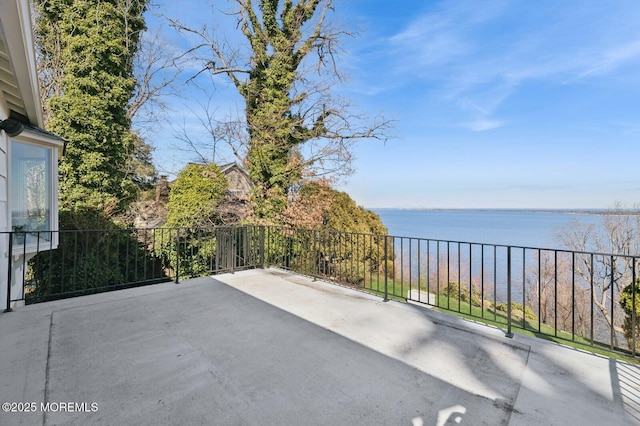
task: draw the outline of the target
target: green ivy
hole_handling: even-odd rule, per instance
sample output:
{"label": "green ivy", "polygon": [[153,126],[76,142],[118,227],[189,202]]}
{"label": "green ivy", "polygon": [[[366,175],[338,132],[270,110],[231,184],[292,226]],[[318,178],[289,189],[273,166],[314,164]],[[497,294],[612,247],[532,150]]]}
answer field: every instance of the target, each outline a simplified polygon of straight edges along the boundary
{"label": "green ivy", "polygon": [[172,183],[167,207],[168,211],[167,225],[171,227],[177,227],[191,229],[204,228],[213,226],[219,223],[217,212],[218,205],[223,199],[228,186],[227,180],[215,164],[204,165],[190,164],[180,172],[175,182]]}
{"label": "green ivy", "polygon": [[[640,278],[634,283],[630,284],[623,289],[619,303],[625,313],[625,320],[623,326],[624,335],[628,342],[630,350],[634,350],[634,339],[635,341],[635,350],[640,349]],[[634,312],[635,307],[635,323],[633,322]]]}
{"label": "green ivy", "polygon": [[134,147],[135,137],[131,132],[131,125],[126,115],[127,106],[135,87],[132,64],[137,49],[139,36],[145,25],[142,15],[146,8],[146,0],[127,2],[120,0],[36,0],[37,19],[36,33],[42,59],[40,64],[45,68],[43,85],[51,95],[46,104],[50,115],[47,126],[49,130],[65,138],[68,142],[60,164],[60,206],[67,209],[95,209],[110,214],[122,209],[135,195],[136,187],[127,174],[127,162]]}

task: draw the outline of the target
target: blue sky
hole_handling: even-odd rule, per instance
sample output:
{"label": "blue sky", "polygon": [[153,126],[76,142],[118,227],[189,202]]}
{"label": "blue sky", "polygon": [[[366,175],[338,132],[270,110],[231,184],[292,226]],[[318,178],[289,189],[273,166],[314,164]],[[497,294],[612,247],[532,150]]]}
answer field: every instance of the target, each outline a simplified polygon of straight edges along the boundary
{"label": "blue sky", "polygon": [[[335,18],[344,26],[360,30],[360,36],[343,42],[340,69],[350,77],[336,89],[341,96],[351,99],[358,110],[372,116],[382,115],[395,122],[388,142],[362,141],[354,148],[356,173],[338,186],[365,207],[444,208],[608,208],[620,203],[629,208],[640,204],[640,4],[637,0],[607,2],[587,0],[493,1],[471,0],[425,1],[335,0]],[[216,23],[222,29],[233,29],[220,13],[213,14],[205,1],[159,1],[163,12],[195,25]],[[174,118],[196,139],[206,140],[207,136],[198,128],[197,105],[206,101],[201,92],[184,85],[182,98],[172,100]],[[149,140],[156,146],[155,160],[162,170],[174,172],[191,158],[165,130]],[[242,103],[225,80],[217,79],[213,98],[217,115],[241,111]],[[189,43],[166,32],[167,39],[181,49]]]}

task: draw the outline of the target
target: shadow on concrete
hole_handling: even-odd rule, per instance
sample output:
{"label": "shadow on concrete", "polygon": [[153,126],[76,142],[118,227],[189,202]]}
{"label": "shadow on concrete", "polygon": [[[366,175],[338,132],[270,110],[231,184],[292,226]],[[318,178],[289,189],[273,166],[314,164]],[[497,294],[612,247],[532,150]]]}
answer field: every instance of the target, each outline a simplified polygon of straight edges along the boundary
{"label": "shadow on concrete", "polygon": [[[510,424],[537,424],[555,425],[578,424],[619,424],[640,425],[640,366],[624,362],[532,337],[526,337],[516,334],[515,341],[526,342],[530,348],[529,355],[523,375],[517,379],[520,385],[516,401],[507,401],[513,403]],[[459,318],[409,305],[413,309],[421,312],[436,323],[473,332],[470,326],[491,328],[499,332],[488,338],[511,340],[503,336],[504,330],[478,324]],[[505,373],[513,375],[515,370],[509,371],[509,362],[505,358],[496,360],[489,368],[504,369]],[[496,358],[490,353],[485,353],[485,345],[479,344],[480,357]],[[486,380],[485,371],[478,371],[478,379]],[[433,343],[427,339],[420,344],[429,345]]]}
{"label": "shadow on concrete", "polygon": [[48,402],[69,401],[97,403],[97,412],[50,412],[45,414],[45,424],[167,424],[345,425],[366,424],[410,425],[419,423],[445,425],[460,421],[471,415],[475,424],[495,425],[508,423],[510,412],[504,407],[438,379],[211,279],[207,284],[140,297],[118,300],[57,311],[52,314],[50,347],[46,391]]}
{"label": "shadow on concrete", "polygon": [[614,359],[610,359],[610,369],[613,387],[614,397],[622,406],[630,421],[634,422],[634,424],[640,424],[640,366],[620,361]]}
{"label": "shadow on concrete", "polygon": [[[379,298],[328,284],[277,271],[269,271],[268,277],[259,271],[252,278],[233,276],[215,277],[230,285],[284,310],[337,333],[353,342],[359,343],[404,364],[466,392],[486,398],[488,408],[505,411],[509,416],[519,388],[519,380],[526,362],[528,348],[524,345],[517,345],[503,339],[494,341],[485,348],[481,347],[484,339],[463,328],[457,330],[451,327],[435,327],[433,319],[423,315],[424,309],[413,311],[411,306],[394,303],[383,303]],[[464,416],[452,412],[452,416],[466,417],[466,424],[476,424],[483,419],[482,411],[466,411]]]}
{"label": "shadow on concrete", "polygon": [[[351,327],[343,325],[347,321],[364,322],[372,331],[366,339],[371,346],[374,335],[384,342],[375,346],[379,351],[460,388],[487,398],[511,412],[509,425],[626,424],[639,424],[636,418],[629,416],[631,394],[637,398],[638,393],[631,389],[626,391],[627,399],[624,409],[613,393],[619,392],[619,386],[610,379],[608,358],[527,336],[517,335],[512,339],[505,338],[502,330],[431,311],[421,306],[379,302],[374,304],[386,306],[390,309],[363,309],[364,301],[351,305],[351,309],[346,309],[344,299],[358,299],[350,293],[349,297],[336,299],[336,308],[344,312],[357,310],[359,314],[349,313],[335,329],[357,341],[359,333],[354,333]],[[287,305],[304,317],[311,308],[301,311],[292,304]],[[289,281],[311,286],[311,284],[290,276]],[[403,311],[412,311],[420,316],[406,316]],[[468,414],[464,419],[473,422],[478,420]],[[384,320],[376,319],[376,315],[385,316]],[[316,314],[315,323],[322,323]],[[318,283],[315,287],[332,285]],[[269,282],[269,288],[278,283]],[[286,292],[295,293],[289,287]],[[260,294],[261,298],[270,295]]]}
{"label": "shadow on concrete", "polygon": [[86,410],[51,410],[28,418],[16,413],[0,413],[0,424],[73,424],[172,425],[176,424],[299,425],[499,425],[638,424],[640,368],[529,338],[505,339],[499,330],[487,334],[487,328],[411,305],[383,302],[372,296],[334,289],[327,284],[260,271],[187,281],[180,285],[164,284],[25,307],[0,319],[0,341],[2,345],[0,395],[6,401],[32,400],[51,404],[74,402]]}

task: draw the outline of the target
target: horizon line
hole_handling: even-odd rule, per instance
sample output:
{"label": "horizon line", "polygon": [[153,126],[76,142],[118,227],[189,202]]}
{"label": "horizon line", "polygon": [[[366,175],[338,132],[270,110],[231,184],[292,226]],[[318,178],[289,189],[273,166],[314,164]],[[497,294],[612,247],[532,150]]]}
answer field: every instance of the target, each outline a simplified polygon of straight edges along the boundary
{"label": "horizon line", "polygon": [[512,208],[506,207],[424,207],[364,207],[370,210],[403,210],[426,211],[510,211],[533,212],[561,212],[568,213],[572,212],[577,213],[596,213],[600,214],[604,213],[613,214],[640,214],[640,208],[554,208],[544,207],[536,208],[528,207],[524,208],[514,207]]}

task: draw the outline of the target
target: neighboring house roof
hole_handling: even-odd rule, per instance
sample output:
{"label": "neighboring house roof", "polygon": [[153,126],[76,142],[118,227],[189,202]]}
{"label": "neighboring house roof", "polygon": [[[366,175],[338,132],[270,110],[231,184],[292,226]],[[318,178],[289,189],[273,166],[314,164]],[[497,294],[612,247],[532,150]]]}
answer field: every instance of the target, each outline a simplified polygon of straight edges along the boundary
{"label": "neighboring house roof", "polygon": [[234,169],[245,175],[248,179],[250,179],[249,175],[246,170],[235,162],[234,162],[218,166],[221,171],[223,174],[227,174],[232,170]]}
{"label": "neighboring house roof", "polygon": [[[242,175],[245,178],[248,185],[252,186],[250,177],[247,171],[241,166],[235,162],[225,164],[221,165],[218,165],[218,167],[222,173],[226,176],[235,171]],[[187,165],[191,165],[202,166],[202,167],[206,166],[206,163],[198,162],[188,162]],[[171,186],[175,182],[175,178],[167,183]]]}
{"label": "neighboring house roof", "polygon": [[228,187],[227,194],[235,199],[246,200],[249,198],[253,187],[250,177],[246,170],[236,163],[235,162],[218,166],[223,174],[226,176],[228,183]]}
{"label": "neighboring house roof", "polygon": [[0,5],[0,119],[11,117],[36,127],[44,127],[43,113],[40,102],[35,54],[35,46],[31,23],[31,14],[29,0],[1,0]]}

